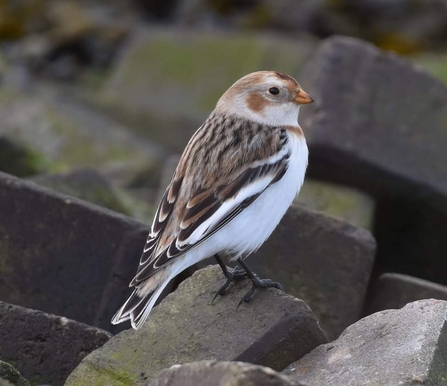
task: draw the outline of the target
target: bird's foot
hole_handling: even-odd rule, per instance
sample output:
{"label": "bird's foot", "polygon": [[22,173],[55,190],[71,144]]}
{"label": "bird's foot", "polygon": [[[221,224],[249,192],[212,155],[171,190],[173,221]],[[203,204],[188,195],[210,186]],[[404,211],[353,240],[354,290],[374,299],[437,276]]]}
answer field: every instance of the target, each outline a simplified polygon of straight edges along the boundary
{"label": "bird's foot", "polygon": [[241,269],[237,266],[233,269],[229,269],[228,266],[226,270],[224,273],[226,277],[226,280],[222,286],[216,292],[213,298],[212,302],[213,304],[217,296],[224,296],[227,292],[227,290],[232,281],[237,281],[242,280],[248,277],[248,276],[245,270]]}
{"label": "bird's foot", "polygon": [[272,281],[271,279],[261,279],[255,274],[253,274],[253,278],[251,278],[252,282],[252,284],[249,290],[242,298],[238,304],[237,309],[243,302],[247,303],[252,299],[256,288],[276,288],[282,291],[284,290],[283,286],[280,283]]}

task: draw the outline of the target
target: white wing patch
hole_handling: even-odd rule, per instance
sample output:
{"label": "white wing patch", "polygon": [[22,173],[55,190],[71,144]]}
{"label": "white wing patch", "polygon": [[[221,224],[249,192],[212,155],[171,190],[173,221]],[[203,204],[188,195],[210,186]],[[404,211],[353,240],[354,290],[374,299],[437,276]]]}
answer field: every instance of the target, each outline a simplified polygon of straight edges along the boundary
{"label": "white wing patch", "polygon": [[188,245],[197,244],[206,234],[208,230],[213,228],[216,225],[229,213],[239,205],[246,199],[262,192],[272,181],[272,176],[266,176],[253,182],[242,188],[236,196],[225,201],[215,213],[210,218],[205,221],[185,240],[177,245],[180,249]]}

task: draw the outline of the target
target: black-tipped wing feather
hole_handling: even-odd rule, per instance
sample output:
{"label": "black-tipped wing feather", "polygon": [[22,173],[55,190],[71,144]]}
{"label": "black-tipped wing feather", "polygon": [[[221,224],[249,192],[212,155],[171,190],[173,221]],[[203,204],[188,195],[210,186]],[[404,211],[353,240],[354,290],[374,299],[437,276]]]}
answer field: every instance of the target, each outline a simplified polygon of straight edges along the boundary
{"label": "black-tipped wing feather", "polygon": [[[174,239],[159,252],[155,254],[166,219],[163,215],[172,211],[176,201],[168,202],[173,183],[176,183],[174,191],[180,190],[180,186],[174,180],[166,191],[156,215],[150,236],[147,241],[137,274],[130,285],[134,286],[146,279],[163,267],[193,248],[199,245],[227,224],[254,202],[264,190],[281,179],[287,169],[289,154],[284,152],[283,156],[272,163],[262,163],[258,162],[256,166],[246,169],[230,183],[218,185],[212,190],[201,189],[195,192],[187,203],[183,217],[179,219],[180,227]],[[228,209],[225,213],[217,218],[212,218],[223,205],[227,205]],[[192,237],[199,227],[205,226],[198,239],[190,241]],[[229,204],[240,196],[240,199],[235,201],[233,206]],[[242,194],[247,191],[246,197]]]}

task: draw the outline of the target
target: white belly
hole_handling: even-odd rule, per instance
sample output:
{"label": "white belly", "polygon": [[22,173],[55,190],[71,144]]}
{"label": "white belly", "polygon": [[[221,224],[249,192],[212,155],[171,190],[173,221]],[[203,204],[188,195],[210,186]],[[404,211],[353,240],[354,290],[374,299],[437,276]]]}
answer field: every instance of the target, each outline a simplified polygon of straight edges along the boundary
{"label": "white belly", "polygon": [[298,193],[303,183],[308,161],[308,150],[305,139],[290,134],[288,145],[292,148],[287,171],[281,180],[267,188],[254,202],[228,224],[198,247],[193,249],[182,258],[183,261],[173,265],[173,276],[199,261],[200,261],[217,253],[227,251],[233,254],[235,258],[256,251],[272,233]]}
{"label": "white belly", "polygon": [[227,244],[229,240],[235,252],[243,251],[239,255],[256,251],[266,240],[277,226],[298,193],[303,183],[308,161],[308,151],[305,140],[294,136],[289,135],[289,144],[292,150],[288,168],[285,174],[281,180],[267,188],[254,202],[229,224],[225,233],[228,233]]}

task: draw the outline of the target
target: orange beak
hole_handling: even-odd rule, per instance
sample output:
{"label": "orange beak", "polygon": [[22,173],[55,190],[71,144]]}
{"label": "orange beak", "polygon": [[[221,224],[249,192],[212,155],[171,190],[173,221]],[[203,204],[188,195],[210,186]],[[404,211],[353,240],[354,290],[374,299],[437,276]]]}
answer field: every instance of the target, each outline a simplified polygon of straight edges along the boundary
{"label": "orange beak", "polygon": [[300,89],[299,89],[297,93],[297,94],[293,100],[294,100],[294,102],[301,104],[306,104],[314,102],[314,101],[304,90]]}

